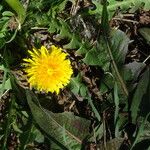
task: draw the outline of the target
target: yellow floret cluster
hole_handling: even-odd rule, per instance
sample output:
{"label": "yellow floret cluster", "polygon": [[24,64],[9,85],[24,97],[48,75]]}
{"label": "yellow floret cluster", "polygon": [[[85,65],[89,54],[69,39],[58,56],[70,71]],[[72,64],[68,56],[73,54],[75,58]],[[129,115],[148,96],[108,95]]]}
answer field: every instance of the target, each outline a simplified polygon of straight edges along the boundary
{"label": "yellow floret cluster", "polygon": [[61,48],[55,47],[57,46],[52,45],[49,50],[44,46],[40,46],[42,47],[39,49],[32,48],[34,49],[32,50],[28,50],[28,54],[29,53],[31,57],[24,60],[25,69],[24,69],[27,74],[28,78],[28,81],[32,87],[37,88],[37,90],[41,91],[50,92],[55,92],[58,94],[60,90],[70,82],[70,79],[73,72],[70,60],[65,57],[69,54],[63,52]]}

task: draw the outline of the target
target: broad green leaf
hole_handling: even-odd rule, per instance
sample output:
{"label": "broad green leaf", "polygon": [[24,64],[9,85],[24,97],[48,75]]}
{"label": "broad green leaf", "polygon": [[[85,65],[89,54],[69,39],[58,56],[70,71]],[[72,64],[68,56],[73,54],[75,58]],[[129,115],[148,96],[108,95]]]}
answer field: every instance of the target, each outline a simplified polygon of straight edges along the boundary
{"label": "broad green leaf", "polygon": [[78,49],[80,47],[81,43],[80,42],[80,38],[75,34],[73,34],[72,38],[70,42],[70,43],[67,44],[63,46],[63,48],[68,49]]}
{"label": "broad green leaf", "polygon": [[134,62],[128,64],[123,66],[122,71],[121,69],[121,73],[125,81],[132,81],[132,82],[137,80],[138,77],[140,73],[144,68],[146,65],[143,63],[134,61]]}
{"label": "broad green leaf", "polygon": [[88,92],[87,94],[87,89],[86,85],[82,84],[80,88],[80,95],[85,98],[86,96],[87,98]]}
{"label": "broad green leaf", "polygon": [[[1,84],[0,85],[0,90],[4,91],[2,90],[8,90],[12,89],[10,78],[6,80],[5,83]],[[3,84],[4,84],[4,85],[3,86]]]}
{"label": "broad green leaf", "polygon": [[94,47],[86,53],[85,58],[83,60],[85,64],[86,62],[86,64],[95,66],[97,65],[102,67],[104,68],[102,69],[107,68],[106,70],[108,70],[108,66],[110,65],[110,59],[104,45],[103,46],[101,42],[101,45],[98,47],[100,48]]}
{"label": "broad green leaf", "polygon": [[102,81],[99,88],[101,93],[103,94],[104,93],[108,92],[108,91],[113,89],[115,80],[114,79],[113,75],[109,72],[106,72],[103,77],[102,80]]}
{"label": "broad green leaf", "polygon": [[[75,53],[78,55],[86,54],[88,51],[90,46],[89,46],[87,42],[83,43],[82,44],[81,46]],[[87,47],[87,45],[88,45],[88,46]]]}
{"label": "broad green leaf", "polygon": [[[110,39],[112,47],[111,46],[111,51],[115,62],[120,65],[124,63],[128,48],[129,41],[130,41],[126,34],[123,32],[119,30],[112,30]],[[100,42],[99,46],[97,43],[97,46],[92,48],[85,56],[85,58],[83,60],[86,64],[91,65],[97,65],[103,67],[103,69],[104,69],[108,70],[109,68],[110,63],[111,59],[108,53],[107,48],[105,42],[103,38],[101,38],[99,44]]]}
{"label": "broad green leaf", "polygon": [[71,80],[69,86],[71,90],[74,94],[78,94],[80,90],[82,84],[81,81],[81,75],[79,74],[75,77],[71,78]]}
{"label": "broad green leaf", "polygon": [[128,37],[125,33],[120,30],[112,30],[111,35],[111,44],[112,48],[111,46],[113,56],[116,63],[120,64],[124,64],[125,58],[128,50],[128,46],[130,41]]}
{"label": "broad green leaf", "polygon": [[86,99],[88,95],[88,91],[87,88],[84,83],[82,83],[81,75],[79,74],[78,73],[77,77],[71,78],[71,80],[69,86],[69,87],[74,94],[77,95],[81,96],[82,98]]}
{"label": "broad green leaf", "polygon": [[138,30],[143,37],[144,37],[148,44],[150,44],[150,28],[143,27],[143,28],[138,29]]}
{"label": "broad green leaf", "polygon": [[144,6],[144,10],[149,11],[150,9],[150,0],[144,1],[145,5]]}
{"label": "broad green leaf", "polygon": [[139,111],[139,107],[143,97],[146,93],[150,78],[150,71],[148,68],[143,74],[143,75],[140,80],[138,84],[132,100],[131,109],[130,107],[132,119],[133,124],[134,123],[136,123],[136,119],[138,115]]}
{"label": "broad green leaf", "polygon": [[88,135],[88,129],[90,122],[87,120],[76,116],[69,112],[59,113],[53,113],[41,107],[36,96],[31,92],[26,90],[27,100],[32,113],[35,120],[42,130],[46,132],[49,136],[56,140],[62,145],[63,145],[70,150],[79,150],[81,147],[82,140]]}
{"label": "broad green leaf", "polygon": [[98,49],[97,51],[96,47],[94,47],[90,50],[88,50],[90,51],[86,54],[84,60],[83,58],[84,63],[88,64],[89,65],[99,65],[100,64],[99,59],[98,55],[99,57]]}

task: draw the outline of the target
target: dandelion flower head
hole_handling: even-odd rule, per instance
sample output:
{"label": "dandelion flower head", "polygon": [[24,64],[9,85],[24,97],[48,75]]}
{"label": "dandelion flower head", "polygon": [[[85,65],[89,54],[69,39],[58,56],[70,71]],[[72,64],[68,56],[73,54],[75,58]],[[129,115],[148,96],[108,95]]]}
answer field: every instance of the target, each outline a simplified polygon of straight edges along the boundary
{"label": "dandelion flower head", "polygon": [[29,55],[32,57],[24,59],[25,71],[26,72],[28,77],[28,81],[31,87],[33,87],[38,88],[36,89],[40,91],[51,92],[55,92],[58,94],[60,90],[61,89],[69,83],[71,76],[73,72],[70,60],[65,57],[69,54],[62,52],[62,49],[54,46],[55,45],[52,45],[49,50],[44,46],[40,46],[42,47],[39,49],[32,48],[34,49],[32,50],[28,50]]}

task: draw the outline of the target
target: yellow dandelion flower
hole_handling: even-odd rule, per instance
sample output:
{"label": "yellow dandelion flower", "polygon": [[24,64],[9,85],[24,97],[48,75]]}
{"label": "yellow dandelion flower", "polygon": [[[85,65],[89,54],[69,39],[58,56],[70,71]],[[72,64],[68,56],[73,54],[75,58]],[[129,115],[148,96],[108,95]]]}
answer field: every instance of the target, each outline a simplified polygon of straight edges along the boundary
{"label": "yellow dandelion flower", "polygon": [[62,53],[62,49],[54,46],[53,44],[48,51],[46,48],[46,47],[43,46],[39,49],[32,48],[34,49],[27,52],[30,54],[31,58],[24,59],[25,71],[26,72],[28,77],[28,81],[32,87],[34,87],[41,91],[50,92],[55,92],[58,94],[60,90],[61,89],[69,83],[71,76],[73,72],[71,65],[71,63],[69,59],[66,59],[67,54],[63,52]]}

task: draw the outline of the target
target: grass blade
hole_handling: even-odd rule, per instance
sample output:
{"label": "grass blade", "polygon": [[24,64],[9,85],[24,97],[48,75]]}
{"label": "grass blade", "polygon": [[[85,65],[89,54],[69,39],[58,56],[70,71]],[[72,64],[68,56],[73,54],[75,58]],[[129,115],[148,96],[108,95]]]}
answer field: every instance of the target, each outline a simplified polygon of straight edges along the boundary
{"label": "grass blade", "polygon": [[13,115],[13,110],[15,102],[15,98],[16,97],[12,96],[10,106],[8,112],[8,116],[6,126],[4,133],[4,135],[3,144],[1,145],[3,145],[2,150],[6,150],[7,149],[6,145],[7,147],[7,142],[10,129],[12,117]]}

